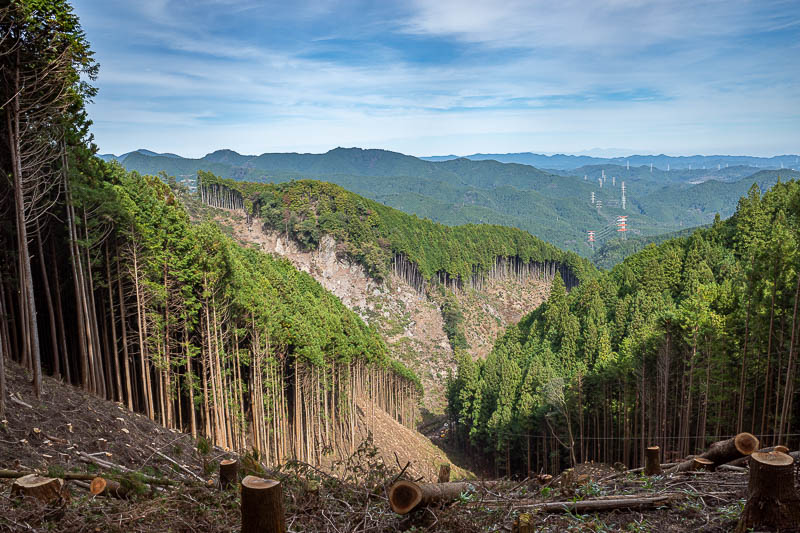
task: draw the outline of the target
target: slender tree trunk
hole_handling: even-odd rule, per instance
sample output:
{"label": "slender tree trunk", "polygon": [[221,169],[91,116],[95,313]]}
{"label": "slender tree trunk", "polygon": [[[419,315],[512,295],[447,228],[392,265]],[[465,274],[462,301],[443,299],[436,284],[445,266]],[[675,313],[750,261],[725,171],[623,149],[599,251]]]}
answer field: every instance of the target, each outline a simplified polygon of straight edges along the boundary
{"label": "slender tree trunk", "polygon": [[39,337],[37,323],[37,314],[33,288],[33,283],[27,233],[23,184],[20,149],[20,127],[19,123],[20,109],[19,99],[20,73],[18,67],[14,74],[15,78],[14,91],[15,96],[7,110],[7,121],[10,153],[12,162],[14,186],[14,194],[20,274],[21,302],[26,319],[23,328],[29,343],[29,349],[27,353],[32,365],[33,373],[33,390],[37,399],[41,398],[42,388],[42,379]]}
{"label": "slender tree trunk", "polygon": [[59,352],[55,320],[55,314],[50,287],[49,278],[45,264],[45,258],[42,241],[40,224],[37,218],[36,225],[36,236],[39,258],[39,265],[40,265],[44,291],[49,317],[52,356],[53,364],[53,373],[56,378],[60,378],[61,373]]}
{"label": "slender tree trunk", "polygon": [[[59,341],[61,348],[62,363],[61,367],[67,383],[72,383],[71,368],[67,346],[66,335],[61,297],[61,286],[58,266],[56,261],[53,261],[53,274],[55,285],[55,291],[56,297],[55,299],[56,311],[58,319],[58,329]],[[54,241],[51,239],[50,243],[51,253],[51,257],[57,257]]]}
{"label": "slender tree trunk", "polygon": [[127,406],[129,410],[133,411],[133,392],[131,382],[131,375],[128,340],[127,335],[127,310],[123,292],[122,281],[122,273],[120,267],[118,248],[115,241],[115,248],[117,252],[116,256],[117,286],[118,298],[120,309],[120,318],[123,354],[123,365],[125,377],[125,387],[127,395]]}

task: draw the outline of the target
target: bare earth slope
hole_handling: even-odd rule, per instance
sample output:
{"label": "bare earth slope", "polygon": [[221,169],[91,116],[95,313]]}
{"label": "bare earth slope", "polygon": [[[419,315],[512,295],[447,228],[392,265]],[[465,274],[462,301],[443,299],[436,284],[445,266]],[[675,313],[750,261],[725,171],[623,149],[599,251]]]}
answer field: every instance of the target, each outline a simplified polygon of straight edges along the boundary
{"label": "bare earth slope", "polygon": [[[0,469],[35,470],[46,472],[50,468],[86,470],[87,466],[78,453],[84,453],[132,469],[149,469],[152,475],[172,473],[177,467],[155,451],[161,452],[204,479],[211,479],[203,470],[203,460],[191,435],[166,429],[144,416],[129,411],[122,405],[100,399],[51,378],[45,378],[42,400],[37,401],[30,392],[31,388],[23,370],[13,363],[6,367],[9,394],[28,406],[10,400],[5,418],[0,425]],[[434,480],[440,464],[452,462],[442,451],[421,434],[403,426],[378,407],[373,410],[369,401],[358,405],[357,433],[362,441],[368,438],[371,427],[373,440],[385,464],[411,463],[407,471],[417,477]],[[212,465],[232,454],[220,449],[212,449],[205,459]],[[454,476],[463,477],[468,473],[454,467]]]}

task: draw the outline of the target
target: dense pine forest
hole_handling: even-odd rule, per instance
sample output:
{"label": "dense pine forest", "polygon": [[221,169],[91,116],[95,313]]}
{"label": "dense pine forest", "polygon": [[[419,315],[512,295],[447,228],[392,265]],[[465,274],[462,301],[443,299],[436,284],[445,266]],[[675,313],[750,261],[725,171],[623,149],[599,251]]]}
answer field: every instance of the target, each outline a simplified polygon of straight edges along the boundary
{"label": "dense pine forest", "polygon": [[455,428],[453,438],[474,456],[489,461],[504,475],[543,470],[557,472],[567,465],[590,460],[631,465],[641,464],[645,446],[659,444],[667,460],[696,452],[724,436],[746,431],[755,434],[766,445],[798,442],[797,364],[800,288],[800,217],[800,182],[779,183],[763,195],[755,184],[740,201],[733,217],[683,237],[645,248],[609,271],[567,292],[556,277],[549,300],[507,331],[484,362],[462,358],[448,389],[449,413]]}
{"label": "dense pine forest", "polygon": [[[420,389],[416,376],[390,357],[378,335],[309,276],[287,262],[235,244],[212,221],[193,226],[178,196],[176,181],[140,175],[96,158],[84,105],[95,93],[90,84],[98,69],[78,21],[67,2],[44,3],[15,3],[0,11],[3,38],[2,75],[5,119],[2,134],[0,197],[0,319],[0,365],[8,358],[30,371],[37,398],[42,390],[42,373],[51,374],[94,395],[117,402],[164,425],[204,437],[220,447],[240,451],[254,450],[270,464],[293,458],[319,463],[324,453],[349,453],[355,446],[355,406],[358,399],[373,403],[407,426],[413,426]],[[0,366],[0,414],[7,397]]]}

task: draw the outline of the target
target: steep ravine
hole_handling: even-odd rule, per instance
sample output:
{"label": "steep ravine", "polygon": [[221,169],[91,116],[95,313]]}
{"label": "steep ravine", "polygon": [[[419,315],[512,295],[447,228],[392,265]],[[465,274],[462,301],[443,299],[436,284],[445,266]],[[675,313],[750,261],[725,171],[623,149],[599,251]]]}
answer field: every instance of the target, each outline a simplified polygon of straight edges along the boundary
{"label": "steep ravine", "polygon": [[[361,265],[351,262],[342,254],[337,252],[337,244],[332,237],[324,235],[317,250],[305,251],[294,241],[276,230],[262,230],[258,219],[248,225],[244,211],[214,209],[214,218],[243,244],[257,245],[262,250],[287,258],[299,269],[307,272],[381,333],[392,354],[415,371],[420,378],[425,392],[423,407],[433,414],[443,413],[446,403],[444,395],[448,375],[455,367],[453,352],[445,332],[441,310],[438,304],[417,291],[401,277],[394,274],[381,283],[368,276]],[[497,336],[544,300],[549,292],[550,281],[534,278],[522,280],[515,277],[487,279],[480,290],[469,288],[455,293],[464,317],[463,328],[473,357],[486,357]]]}

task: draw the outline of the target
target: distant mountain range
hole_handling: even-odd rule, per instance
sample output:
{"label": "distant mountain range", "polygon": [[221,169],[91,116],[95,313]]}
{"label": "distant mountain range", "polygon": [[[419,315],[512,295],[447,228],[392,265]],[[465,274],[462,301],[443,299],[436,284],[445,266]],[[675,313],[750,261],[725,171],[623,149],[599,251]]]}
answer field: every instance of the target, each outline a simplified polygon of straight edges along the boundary
{"label": "distant mountain range", "polygon": [[421,158],[430,161],[447,161],[461,157],[467,159],[478,161],[487,159],[505,163],[515,163],[529,165],[544,169],[570,170],[589,165],[613,164],[627,166],[648,166],[652,163],[655,168],[675,170],[690,169],[710,169],[720,167],[739,165],[760,168],[782,168],[800,170],[800,155],[783,155],[766,158],[762,157],[718,155],[705,156],[701,155],[687,156],[647,155],[634,155],[609,158],[563,154],[547,155],[525,152],[520,153],[486,154],[481,153],[464,156],[450,155],[425,157]]}
{"label": "distant mountain range", "polygon": [[[498,162],[494,160],[458,158],[433,161],[389,151],[354,148],[337,148],[323,154],[267,153],[257,156],[243,155],[231,150],[219,150],[198,159],[193,159],[141,149],[118,156],[107,154],[99,157],[108,160],[115,159],[128,169],[148,174],[165,173],[191,179],[200,170],[206,170],[226,178],[252,181],[277,182],[308,178],[332,182],[352,191],[406,212],[447,224],[490,223],[518,227],[560,247],[589,257],[594,253],[587,240],[588,230],[596,231],[597,245],[619,236],[615,217],[626,214],[631,236],[652,236],[710,223],[718,211],[725,218],[735,210],[738,199],[756,182],[764,190],[780,179],[800,178],[800,172],[779,168],[784,156],[769,159],[726,156],[726,161],[706,168],[667,168],[633,163],[665,156],[635,156],[625,160],[570,156],[539,156],[555,162],[564,157],[586,164],[570,169],[542,170],[527,164]],[[764,164],[768,161],[777,162],[777,167],[769,170],[750,165],[733,163],[741,159]],[[626,186],[624,210],[622,202],[622,182]]]}

